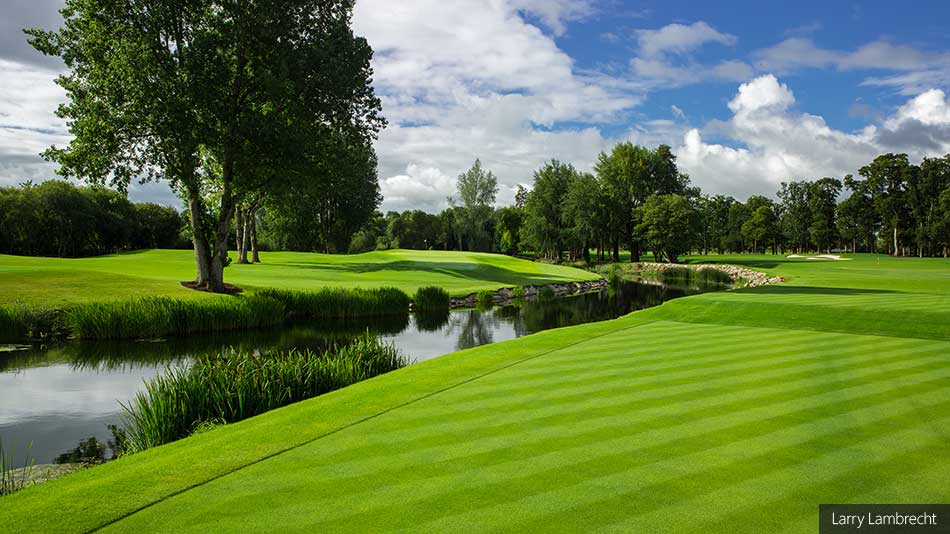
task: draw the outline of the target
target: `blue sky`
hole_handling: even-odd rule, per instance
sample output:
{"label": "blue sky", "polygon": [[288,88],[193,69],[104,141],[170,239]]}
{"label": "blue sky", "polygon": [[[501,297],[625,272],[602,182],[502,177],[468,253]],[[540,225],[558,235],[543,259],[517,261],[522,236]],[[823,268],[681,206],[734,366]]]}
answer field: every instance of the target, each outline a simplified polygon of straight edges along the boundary
{"label": "blue sky", "polygon": [[[661,2],[616,2],[614,8],[604,6],[594,15],[571,24],[565,34],[556,38],[558,45],[573,58],[580,69],[624,68],[638,52],[638,42],[627,38],[639,29],[658,28],[674,23],[690,25],[702,20],[720,32],[736,36],[734,44],[709,43],[693,51],[692,56],[700,65],[728,59],[743,61],[755,66],[757,51],[770,48],[788,39],[808,39],[820,48],[834,50],[854,50],[871,42],[880,41],[933,53],[950,51],[950,34],[945,23],[950,19],[950,2],[805,2],[697,2],[665,1]],[[848,130],[862,128],[867,122],[866,117],[851,109],[855,103],[864,103],[877,113],[886,113],[904,101],[892,89],[862,86],[861,82],[876,73],[886,74],[891,70],[874,68],[849,70],[807,68],[782,73],[782,81],[792,84],[799,107],[823,116],[832,127]],[[657,91],[639,110],[646,116],[661,117],[675,104],[694,120],[729,119],[727,103],[735,94],[737,84],[727,81]],[[542,22],[529,14],[528,18],[538,25]]]}
{"label": "blue sky", "polygon": [[[707,192],[736,195],[773,194],[781,181],[851,174],[881,151],[908,152],[913,159],[950,152],[950,103],[945,92],[950,81],[950,39],[943,28],[950,12],[948,2],[636,2],[577,0],[357,0],[353,28],[374,47],[375,86],[391,124],[376,143],[385,209],[442,209],[454,189],[455,177],[478,158],[499,177],[499,204],[510,203],[518,184],[530,185],[533,170],[553,157],[590,171],[598,153],[621,141],[671,145],[682,169]],[[60,66],[25,47],[16,30],[22,26],[55,26],[60,0],[8,0],[0,11],[0,185],[51,178],[53,169],[35,155],[47,145],[69,142],[65,125],[51,113],[63,93],[51,83]],[[165,184],[134,187],[133,199],[178,203]]]}

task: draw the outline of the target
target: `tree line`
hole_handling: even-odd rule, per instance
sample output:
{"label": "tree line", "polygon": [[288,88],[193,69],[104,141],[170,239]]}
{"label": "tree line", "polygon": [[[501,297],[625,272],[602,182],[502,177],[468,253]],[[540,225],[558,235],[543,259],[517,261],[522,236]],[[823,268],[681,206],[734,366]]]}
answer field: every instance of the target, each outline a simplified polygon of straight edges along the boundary
{"label": "tree line", "polygon": [[581,172],[568,163],[552,160],[536,170],[530,190],[519,185],[514,206],[493,208],[497,186],[494,176],[478,163],[459,178],[459,194],[475,186],[480,203],[455,203],[437,215],[418,211],[377,213],[354,235],[349,252],[391,248],[470,250],[530,255],[551,260],[606,260],[620,261],[622,250],[628,251],[631,261],[639,261],[642,254],[650,251],[657,261],[675,262],[685,253],[795,253],[840,251],[889,253],[894,255],[943,256],[950,254],[950,156],[924,159],[915,166],[905,154],[883,154],[858,170],[858,176],[783,182],[774,199],[755,194],[742,202],[728,195],[704,195],[677,166],[670,147],[663,144],[653,149],[622,142],[598,157],[592,173]]}
{"label": "tree line", "polygon": [[26,183],[19,187],[0,188],[0,253],[22,255],[56,257],[78,257],[105,254],[137,249],[162,248],[187,248],[191,245],[185,230],[185,222],[181,214],[173,208],[153,203],[132,203],[122,194],[101,186],[77,187],[65,181],[52,180],[39,184]]}

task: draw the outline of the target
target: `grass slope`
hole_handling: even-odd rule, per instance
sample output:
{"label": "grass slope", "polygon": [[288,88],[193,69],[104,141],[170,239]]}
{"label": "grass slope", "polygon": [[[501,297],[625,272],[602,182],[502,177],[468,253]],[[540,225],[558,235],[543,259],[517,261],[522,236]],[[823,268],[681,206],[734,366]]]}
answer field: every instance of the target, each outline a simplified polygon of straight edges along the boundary
{"label": "grass slope", "polygon": [[[950,489],[950,336],[938,326],[950,298],[950,261],[860,257],[848,262],[807,262],[745,257],[691,259],[743,263],[789,278],[786,291],[767,288],[685,298],[617,320],[552,331],[441,357],[316,398],[33,488],[0,500],[0,523],[8,531],[204,532],[231,531],[305,532],[406,530],[799,532],[813,532],[819,502],[948,502]],[[860,309],[868,313],[859,322],[848,318]]]}
{"label": "grass slope", "polygon": [[[541,264],[496,254],[432,251],[391,250],[355,255],[336,255],[284,252],[261,253],[264,263],[252,265],[231,264],[225,271],[225,280],[246,289],[271,288],[313,290],[324,287],[371,287],[394,286],[412,295],[419,287],[430,285],[442,286],[454,296],[507,286],[536,285],[597,278],[590,273],[567,267]],[[18,302],[56,307],[72,303],[124,299],[130,296],[165,296],[186,299],[222,297],[184,289],[179,281],[195,279],[194,253],[186,250],[151,250],[141,252],[77,259],[40,258],[0,255],[0,305]]]}

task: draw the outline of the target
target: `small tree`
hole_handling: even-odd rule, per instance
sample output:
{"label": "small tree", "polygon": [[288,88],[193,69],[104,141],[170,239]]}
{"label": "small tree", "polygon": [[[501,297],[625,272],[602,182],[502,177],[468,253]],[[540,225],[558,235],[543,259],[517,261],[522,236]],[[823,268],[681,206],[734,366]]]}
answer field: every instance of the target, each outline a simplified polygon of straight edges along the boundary
{"label": "small tree", "polygon": [[486,224],[491,217],[498,190],[497,180],[493,173],[483,169],[480,160],[476,159],[472,167],[467,171],[458,176],[457,185],[458,198],[450,197],[449,201],[452,206],[461,208],[462,221],[459,226],[462,240],[466,242],[469,250],[477,250],[484,247],[488,240],[485,229]]}

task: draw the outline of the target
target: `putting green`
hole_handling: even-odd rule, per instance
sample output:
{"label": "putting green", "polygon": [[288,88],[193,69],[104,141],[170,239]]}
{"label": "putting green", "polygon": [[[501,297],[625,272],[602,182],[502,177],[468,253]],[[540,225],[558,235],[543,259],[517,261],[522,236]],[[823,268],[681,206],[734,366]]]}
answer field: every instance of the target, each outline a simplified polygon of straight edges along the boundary
{"label": "putting green", "polygon": [[[459,252],[391,250],[355,255],[336,255],[284,252],[262,252],[262,264],[246,265],[231,264],[225,271],[226,281],[250,290],[266,287],[305,290],[329,286],[364,287],[395,286],[411,294],[421,286],[438,285],[455,295],[508,286],[537,285],[597,278],[592,273],[568,267],[543,264],[495,254]],[[0,255],[0,304],[19,302],[57,307],[68,303],[123,299],[132,296],[168,296],[178,298],[221,298],[183,288],[179,281],[195,279],[194,253],[187,250],[151,250],[141,252],[77,259],[40,258]]]}
{"label": "putting green", "polygon": [[[66,477],[0,500],[0,523],[12,531],[201,532],[425,531],[814,532],[819,502],[949,502],[950,493],[950,334],[938,327],[950,297],[950,261],[859,257],[849,262],[780,261],[764,256],[701,259],[752,263],[789,279],[784,289],[762,288],[684,298],[616,320],[551,331],[437,358],[316,398]],[[926,318],[935,329],[916,324]]]}

